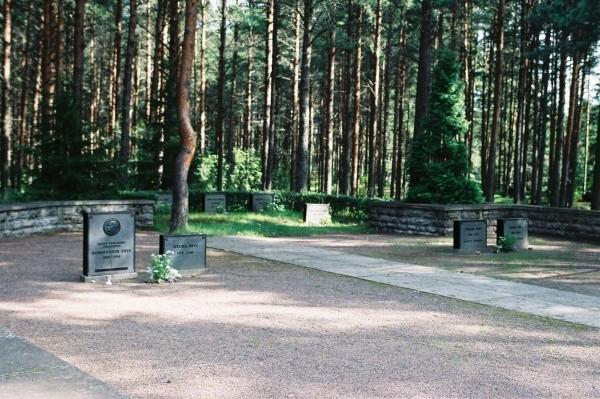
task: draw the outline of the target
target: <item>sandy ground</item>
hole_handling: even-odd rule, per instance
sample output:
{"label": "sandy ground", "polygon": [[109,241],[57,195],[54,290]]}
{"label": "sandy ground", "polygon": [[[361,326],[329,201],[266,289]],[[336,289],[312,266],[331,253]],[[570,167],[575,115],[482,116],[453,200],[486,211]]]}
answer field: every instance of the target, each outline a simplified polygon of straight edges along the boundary
{"label": "sandy ground", "polygon": [[600,243],[577,242],[554,238],[534,236],[529,238],[530,250],[498,254],[493,251],[493,240],[489,240],[488,251],[479,254],[471,253],[460,253],[453,250],[452,237],[440,237],[388,234],[339,234],[291,238],[291,240],[304,244],[308,244],[334,250],[346,251],[356,254],[426,266],[438,267],[453,271],[459,271],[532,284],[600,297]]}
{"label": "sandy ground", "polygon": [[[116,284],[112,286],[78,283],[81,268],[81,233],[0,240],[0,324],[134,398],[340,398],[465,397],[482,398],[549,397],[600,398],[600,331],[340,276],[210,250],[206,275],[171,285],[152,285],[140,283]],[[138,268],[145,268],[150,253],[159,247],[156,233],[138,233]]]}

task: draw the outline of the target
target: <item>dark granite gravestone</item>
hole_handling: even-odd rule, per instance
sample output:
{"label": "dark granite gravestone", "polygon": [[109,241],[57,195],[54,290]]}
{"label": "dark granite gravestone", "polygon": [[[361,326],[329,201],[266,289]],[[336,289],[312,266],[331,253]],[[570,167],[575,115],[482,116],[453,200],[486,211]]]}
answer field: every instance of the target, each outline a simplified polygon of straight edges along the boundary
{"label": "dark granite gravestone", "polygon": [[317,225],[331,222],[330,208],[329,204],[306,203],[304,206],[303,218],[305,223]]}
{"label": "dark granite gravestone", "polygon": [[273,203],[274,195],[271,193],[254,193],[252,196],[252,211],[257,212],[261,212],[265,210],[269,206]]}
{"label": "dark granite gravestone", "polygon": [[222,193],[204,193],[204,212],[209,213],[216,213],[220,211],[224,212],[226,209],[226,194]]}
{"label": "dark granite gravestone", "polygon": [[112,280],[136,277],[135,268],[135,211],[126,211],[122,212],[108,212],[104,213],[84,212],[84,236],[83,251],[84,257],[82,281],[96,281],[95,277],[111,275]]}
{"label": "dark granite gravestone", "polygon": [[497,233],[497,243],[499,244],[501,238],[510,236],[516,239],[514,246],[515,250],[526,249],[529,247],[528,240],[528,219],[524,218],[504,218],[497,220],[496,235]]}
{"label": "dark granite gravestone", "polygon": [[453,236],[454,240],[454,250],[475,251],[485,250],[487,247],[487,220],[460,220],[454,222]]}
{"label": "dark granite gravestone", "polygon": [[163,254],[167,251],[173,251],[172,266],[183,274],[195,271],[203,271],[206,267],[206,250],[207,236],[204,234],[182,234],[178,235],[160,235],[159,253]]}

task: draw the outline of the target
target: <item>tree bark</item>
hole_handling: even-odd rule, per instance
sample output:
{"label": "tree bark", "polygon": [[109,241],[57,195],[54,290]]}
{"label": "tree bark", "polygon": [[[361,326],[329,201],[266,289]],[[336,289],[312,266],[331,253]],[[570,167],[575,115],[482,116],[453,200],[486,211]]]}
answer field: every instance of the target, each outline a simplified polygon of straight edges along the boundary
{"label": "tree bark", "polygon": [[85,12],[85,0],[76,0],[74,20],[73,63],[73,106],[74,116],[72,137],[70,137],[71,145],[69,152],[70,157],[75,159],[81,156],[83,133],[83,101],[84,67],[84,34]]}
{"label": "tree bark", "polygon": [[326,110],[325,119],[326,138],[325,159],[325,175],[324,190],[327,194],[331,194],[333,183],[333,166],[334,116],[335,81],[336,49],[336,27],[332,25],[329,36],[330,45],[328,51],[327,80]]}
{"label": "tree bark", "polygon": [[123,83],[121,126],[121,135],[120,158],[122,170],[121,171],[121,182],[126,188],[128,184],[128,167],[130,151],[131,108],[132,84],[132,68],[136,50],[136,36],[137,14],[137,0],[130,0],[130,15],[128,31],[127,45],[124,68]]}
{"label": "tree bark", "polygon": [[496,181],[496,163],[497,143],[500,126],[501,101],[502,87],[503,65],[504,31],[504,0],[499,0],[496,21],[496,54],[494,75],[495,79],[494,90],[494,110],[492,123],[492,127],[490,135],[490,145],[488,161],[487,183],[485,184],[486,192],[486,202],[494,203],[494,197]]}
{"label": "tree bark", "polygon": [[354,67],[352,106],[352,121],[353,125],[352,140],[352,162],[351,185],[351,195],[354,196],[358,195],[359,185],[360,149],[360,143],[361,123],[360,119],[361,103],[361,74],[362,52],[362,22],[363,10],[361,5],[357,5],[355,24],[356,22],[355,38]]}
{"label": "tree bark", "polygon": [[201,157],[205,155],[206,141],[206,84],[207,80],[206,55],[205,56],[206,48],[206,9],[207,5],[206,0],[200,0],[200,22],[201,26],[200,41],[200,86],[199,117],[199,125],[198,129],[199,133],[199,152]]}
{"label": "tree bark", "polygon": [[177,110],[181,148],[177,156],[173,183],[173,201],[170,224],[170,233],[186,227],[188,219],[188,187],[187,180],[190,166],[193,159],[196,147],[196,134],[193,128],[190,116],[189,89],[194,56],[196,16],[196,0],[186,0],[185,21],[185,26],[181,57],[180,69],[177,84]]}
{"label": "tree bark", "polygon": [[301,192],[307,189],[308,185],[309,163],[310,121],[310,95],[311,81],[310,77],[311,67],[312,43],[311,32],[311,22],[313,14],[313,0],[304,0],[303,31],[301,58],[299,120],[299,124],[295,174],[294,191]]}
{"label": "tree bark", "polygon": [[377,165],[379,154],[379,150],[376,137],[378,133],[378,126],[380,107],[380,98],[379,94],[380,88],[380,70],[381,36],[381,24],[382,20],[381,9],[381,0],[377,0],[375,14],[374,60],[373,67],[374,72],[373,87],[371,101],[371,110],[370,114],[371,122],[369,128],[369,156],[368,179],[368,188],[367,192],[369,197],[373,196],[375,192]]}
{"label": "tree bark", "polygon": [[219,35],[220,39],[219,50],[218,73],[217,114],[215,124],[215,140],[217,155],[217,170],[216,183],[218,192],[223,190],[223,173],[224,131],[224,119],[225,107],[224,103],[225,75],[225,57],[226,35],[227,7],[227,0],[222,0],[221,9],[221,19]]}
{"label": "tree bark", "polygon": [[3,64],[1,113],[2,119],[2,139],[1,143],[2,152],[0,155],[2,162],[1,166],[0,195],[5,196],[11,183],[10,179],[11,173],[10,169],[12,153],[12,142],[11,144],[12,128],[11,91],[11,52],[12,30],[12,0],[4,0],[3,11],[4,18],[3,37]]}
{"label": "tree bark", "polygon": [[263,122],[262,137],[262,150],[261,154],[262,170],[262,186],[263,190],[267,190],[270,183],[268,177],[270,175],[269,166],[269,159],[271,155],[272,148],[271,137],[272,113],[272,102],[273,98],[272,94],[273,86],[273,71],[274,53],[273,49],[274,45],[274,26],[275,0],[270,0],[267,10],[266,44],[265,65],[265,82]]}
{"label": "tree bark", "polygon": [[424,119],[427,113],[431,70],[432,22],[432,0],[423,0],[421,7],[421,24],[419,50],[419,58],[415,107],[414,124],[414,136],[417,137],[422,133]]}

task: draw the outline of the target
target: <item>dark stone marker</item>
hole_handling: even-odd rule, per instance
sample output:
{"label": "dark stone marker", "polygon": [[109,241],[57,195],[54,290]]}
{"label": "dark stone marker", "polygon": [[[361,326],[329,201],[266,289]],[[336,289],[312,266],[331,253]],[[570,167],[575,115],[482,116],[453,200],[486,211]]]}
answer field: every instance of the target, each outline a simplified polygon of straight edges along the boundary
{"label": "dark stone marker", "polygon": [[497,227],[496,231],[497,237],[497,242],[499,245],[500,238],[510,236],[515,237],[516,240],[514,245],[514,249],[526,249],[529,247],[528,240],[528,219],[524,218],[504,218],[497,220]]}
{"label": "dark stone marker", "polygon": [[269,206],[273,203],[274,195],[270,193],[254,193],[252,196],[252,211],[257,212],[261,212],[265,210]]}
{"label": "dark stone marker", "polygon": [[204,212],[209,213],[217,213],[221,208],[223,212],[226,210],[226,195],[223,193],[204,193]]}
{"label": "dark stone marker", "polygon": [[309,224],[313,224],[317,225],[331,222],[330,208],[329,204],[306,203],[304,206],[304,210],[303,217],[305,223]]}
{"label": "dark stone marker", "polygon": [[487,220],[460,220],[454,222],[453,236],[454,240],[454,249],[469,251],[476,251],[485,250],[487,247]]}
{"label": "dark stone marker", "polygon": [[172,258],[172,266],[179,271],[202,269],[206,267],[206,250],[207,236],[204,234],[182,234],[180,235],[160,235],[159,253],[163,254],[167,251],[172,251],[174,254]]}
{"label": "dark stone marker", "polygon": [[135,277],[135,211],[130,211],[118,212],[97,213],[89,212],[84,212],[84,235],[83,252],[84,256],[83,271],[83,280],[87,281],[86,277],[126,274]]}

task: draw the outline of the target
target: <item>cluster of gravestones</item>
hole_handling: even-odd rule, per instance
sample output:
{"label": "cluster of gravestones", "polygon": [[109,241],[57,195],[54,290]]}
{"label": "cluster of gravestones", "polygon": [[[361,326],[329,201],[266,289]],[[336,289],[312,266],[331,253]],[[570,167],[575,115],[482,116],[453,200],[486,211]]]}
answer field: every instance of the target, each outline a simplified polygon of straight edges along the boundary
{"label": "cluster of gravestones", "polygon": [[[454,249],[464,251],[479,251],[487,249],[487,220],[484,219],[478,220],[460,220],[454,221],[453,235],[454,245]],[[528,219],[524,218],[503,218],[497,220],[496,228],[497,244],[499,244],[502,238],[512,237],[514,241],[513,249],[518,250],[527,249],[529,245],[528,242]]]}
{"label": "cluster of gravestones", "polygon": [[[114,279],[133,278],[137,276],[135,269],[135,231],[136,225],[134,211],[106,213],[84,213],[84,239],[83,248],[84,258],[82,280],[88,282],[96,282],[102,277],[110,276]],[[203,271],[206,267],[206,246],[207,236],[203,234],[174,234],[170,235],[160,235],[159,244],[159,253],[163,254],[170,250],[173,254],[172,259],[172,266],[185,275],[190,275]],[[320,224],[330,220],[329,204],[305,204],[304,215],[305,222],[311,224]],[[205,212],[217,212],[221,209],[226,209],[226,195],[222,193],[209,193],[204,196],[204,206]],[[252,209],[258,213],[273,203],[273,194],[253,194]]]}
{"label": "cluster of gravestones", "polygon": [[[110,276],[114,279],[133,278],[137,276],[135,269],[136,244],[135,239],[135,211],[125,211],[124,212],[84,213],[83,271],[82,280],[88,282],[98,281],[102,277]],[[184,274],[193,274],[203,271],[206,267],[206,242],[207,236],[203,234],[175,234],[173,235],[160,235],[159,246],[159,253],[163,254],[170,250],[173,254],[172,266]]]}

